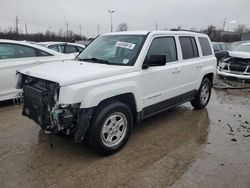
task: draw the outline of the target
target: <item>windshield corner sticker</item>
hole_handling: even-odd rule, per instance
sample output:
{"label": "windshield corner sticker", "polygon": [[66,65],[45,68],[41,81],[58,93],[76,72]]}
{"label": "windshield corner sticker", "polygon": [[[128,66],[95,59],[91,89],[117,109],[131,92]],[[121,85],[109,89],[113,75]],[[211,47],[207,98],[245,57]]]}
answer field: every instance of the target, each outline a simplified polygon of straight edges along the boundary
{"label": "windshield corner sticker", "polygon": [[128,64],[129,60],[130,59],[123,59],[123,63],[122,61],[123,64]]}
{"label": "windshield corner sticker", "polygon": [[135,46],[135,44],[131,43],[118,41],[115,46],[117,47],[126,48],[132,50]]}

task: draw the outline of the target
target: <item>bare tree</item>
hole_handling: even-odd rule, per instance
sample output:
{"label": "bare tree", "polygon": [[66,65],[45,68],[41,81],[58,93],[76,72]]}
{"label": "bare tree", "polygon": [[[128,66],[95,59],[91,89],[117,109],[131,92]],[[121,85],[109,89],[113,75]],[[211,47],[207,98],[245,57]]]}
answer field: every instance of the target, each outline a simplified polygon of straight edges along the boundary
{"label": "bare tree", "polygon": [[238,24],[236,27],[235,29],[234,27],[234,31],[241,34],[246,32],[248,29],[246,26],[247,25],[242,24]]}
{"label": "bare tree", "polygon": [[208,35],[212,41],[221,41],[222,34],[222,30],[215,27],[216,26],[210,25],[205,29],[200,31]]}
{"label": "bare tree", "polygon": [[127,31],[128,29],[128,25],[126,23],[122,23],[118,25],[117,30],[118,32],[123,31]]}

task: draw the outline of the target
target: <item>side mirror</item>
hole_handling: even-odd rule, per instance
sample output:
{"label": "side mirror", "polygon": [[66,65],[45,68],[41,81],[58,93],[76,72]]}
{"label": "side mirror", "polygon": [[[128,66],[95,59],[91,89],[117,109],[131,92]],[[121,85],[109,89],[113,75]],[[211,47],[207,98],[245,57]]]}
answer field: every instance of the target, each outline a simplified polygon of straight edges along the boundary
{"label": "side mirror", "polygon": [[143,69],[146,69],[150,66],[164,66],[166,63],[166,56],[164,55],[151,55],[148,60],[147,59],[143,65]]}

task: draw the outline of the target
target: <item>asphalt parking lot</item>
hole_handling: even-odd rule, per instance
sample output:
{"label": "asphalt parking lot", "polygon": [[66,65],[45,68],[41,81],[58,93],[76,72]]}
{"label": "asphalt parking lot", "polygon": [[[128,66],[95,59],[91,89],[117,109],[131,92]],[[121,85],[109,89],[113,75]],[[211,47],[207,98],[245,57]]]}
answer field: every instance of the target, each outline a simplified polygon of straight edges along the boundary
{"label": "asphalt parking lot", "polygon": [[202,110],[195,110],[187,103],[144,121],[139,125],[135,127],[131,137],[124,149],[114,155],[107,157],[98,157],[83,144],[74,144],[73,140],[66,136],[52,135],[45,134],[34,122],[21,115],[21,106],[13,105],[7,101],[0,104],[0,187],[176,187],[250,187],[250,181],[250,104],[250,91],[249,87],[234,89],[223,89],[223,86],[213,90],[211,100],[207,108]]}

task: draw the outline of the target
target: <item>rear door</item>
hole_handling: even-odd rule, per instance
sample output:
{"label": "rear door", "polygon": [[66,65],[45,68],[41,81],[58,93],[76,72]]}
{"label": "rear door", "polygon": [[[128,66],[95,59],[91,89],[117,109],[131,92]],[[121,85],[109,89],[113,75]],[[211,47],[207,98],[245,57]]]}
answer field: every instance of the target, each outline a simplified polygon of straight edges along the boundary
{"label": "rear door", "polygon": [[201,73],[201,69],[203,65],[201,61],[197,43],[197,38],[193,36],[179,36],[178,38],[181,51],[181,56],[182,56],[179,62],[180,64],[180,71],[176,74],[178,74],[178,85],[180,94],[182,94],[181,99],[181,101],[189,100],[195,93],[198,88],[199,88],[200,80],[199,78]]}

